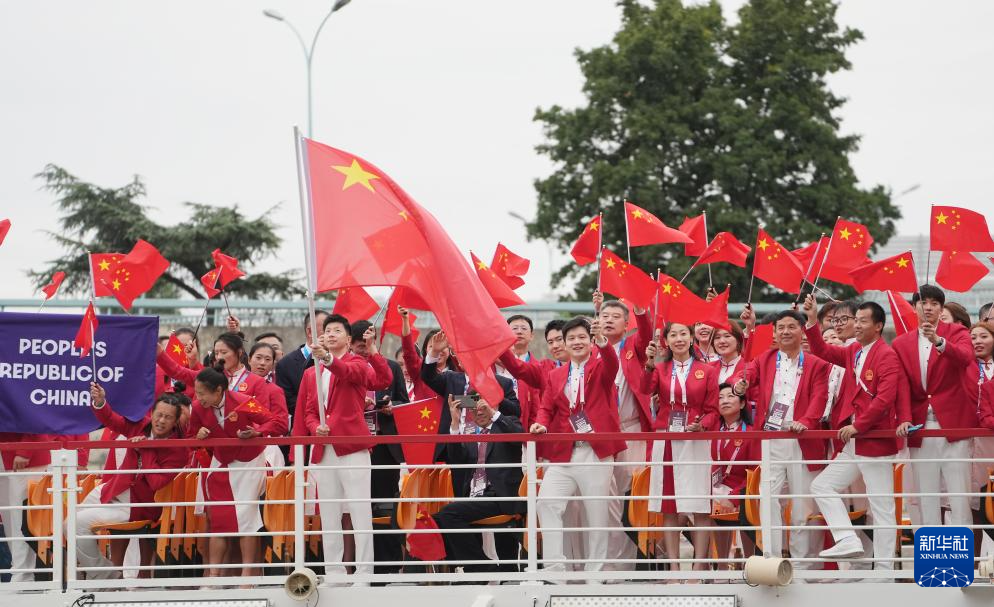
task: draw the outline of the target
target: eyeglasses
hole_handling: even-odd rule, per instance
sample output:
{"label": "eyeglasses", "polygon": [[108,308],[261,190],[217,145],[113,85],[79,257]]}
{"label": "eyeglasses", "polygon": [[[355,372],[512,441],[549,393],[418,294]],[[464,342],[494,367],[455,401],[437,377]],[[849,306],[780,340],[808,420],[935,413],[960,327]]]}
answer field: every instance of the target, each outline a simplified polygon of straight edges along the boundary
{"label": "eyeglasses", "polygon": [[855,319],[855,316],[842,315],[844,316],[836,316],[831,319],[831,324],[836,325],[842,325],[846,324],[850,321]]}

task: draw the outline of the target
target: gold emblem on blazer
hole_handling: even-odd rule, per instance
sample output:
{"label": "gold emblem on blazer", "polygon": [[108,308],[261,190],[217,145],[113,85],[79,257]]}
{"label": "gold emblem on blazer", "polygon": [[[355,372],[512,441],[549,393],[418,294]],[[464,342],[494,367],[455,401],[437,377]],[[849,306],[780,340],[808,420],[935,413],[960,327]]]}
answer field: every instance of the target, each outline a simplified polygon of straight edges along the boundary
{"label": "gold emblem on blazer", "polygon": [[634,355],[634,351],[630,350],[626,353],[625,359],[628,360],[632,359]]}
{"label": "gold emblem on blazer", "polygon": [[701,380],[705,378],[705,373],[702,369],[698,369],[695,373],[695,377],[697,380]]}
{"label": "gold emblem on blazer", "polygon": [[874,373],[872,369],[870,370],[865,371],[864,376],[866,381],[872,381],[874,377]]}
{"label": "gold emblem on blazer", "polygon": [[235,412],[231,412],[226,418],[227,421],[233,422],[237,422],[238,418],[238,414]]}

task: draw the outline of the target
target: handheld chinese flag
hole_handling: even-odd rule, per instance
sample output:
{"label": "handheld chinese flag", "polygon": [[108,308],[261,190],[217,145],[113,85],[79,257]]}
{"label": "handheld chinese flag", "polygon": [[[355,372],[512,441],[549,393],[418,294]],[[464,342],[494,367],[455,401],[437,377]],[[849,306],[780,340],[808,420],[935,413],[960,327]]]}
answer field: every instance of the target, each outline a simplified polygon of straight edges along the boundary
{"label": "handheld chinese flag", "polygon": [[799,261],[764,230],[760,228],[757,235],[756,248],[753,264],[753,272],[754,276],[786,292],[795,294],[799,293],[804,274],[804,269]]}
{"label": "handheld chinese flag", "polygon": [[81,351],[81,357],[85,357],[89,355],[93,347],[95,338],[95,332],[99,324],[91,300],[84,314],[79,328],[74,340],[73,347]]}
{"label": "handheld chinese flag", "polygon": [[361,320],[367,320],[375,315],[379,310],[379,304],[361,287],[349,287],[339,289],[332,313],[342,315],[352,323]]}
{"label": "handheld chinese flag", "polygon": [[855,288],[861,293],[867,290],[913,292],[918,289],[917,279],[915,273],[912,253],[908,251],[898,255],[864,265],[849,272],[853,279]]}
{"label": "handheld chinese flag", "polygon": [[[408,533],[406,542],[408,554],[420,561],[440,561],[445,559],[446,553],[442,533]],[[419,507],[414,526],[414,530],[438,530],[439,528],[432,516],[427,513],[425,509]]]}
{"label": "handheld chinese flag", "polygon": [[0,244],[2,244],[11,227],[11,223],[9,219],[0,220]]}
{"label": "handheld chinese flag", "polygon": [[[305,211],[310,217],[306,224],[307,268],[311,289],[316,292],[358,285],[389,285],[408,288],[419,296],[435,316],[474,386],[491,402],[500,402],[503,392],[492,372],[492,364],[515,340],[504,318],[452,239],[434,216],[416,202],[382,170],[356,155],[300,137],[299,144]],[[362,216],[361,222],[342,221],[342,217],[353,217]]]}
{"label": "handheld chinese flag", "polygon": [[[396,405],[392,408],[398,435],[433,435],[438,434],[439,426],[443,404],[439,396],[402,405]],[[428,442],[422,443],[413,443],[403,442],[402,447],[406,463],[410,465],[429,465],[433,463],[435,448],[435,443]]]}
{"label": "handheld chinese flag", "polygon": [[751,361],[764,352],[774,347],[774,326],[770,324],[755,325],[755,329],[747,339],[745,345],[742,355],[744,360],[747,362]]}
{"label": "handheld chinese flag", "polygon": [[933,206],[931,211],[930,232],[930,250],[940,251],[985,252],[994,251],[994,240],[992,240],[985,216],[969,209],[949,206]]}
{"label": "handheld chinese flag", "polygon": [[220,249],[215,249],[212,253],[212,257],[215,263],[219,278],[220,286],[222,290],[235,280],[246,275],[238,267],[238,260],[230,256],[223,254]]}
{"label": "handheld chinese flag", "polygon": [[175,334],[171,333],[165,348],[165,351],[168,356],[178,364],[183,367],[189,367],[189,361],[185,347]]}
{"label": "handheld chinese flag", "polygon": [[[806,279],[809,283],[814,283],[816,279],[822,279],[853,286],[852,278],[848,273],[848,269],[827,265],[825,261],[831,239],[828,235],[819,240],[815,241],[804,247],[792,251],[793,254],[807,270]],[[871,262],[869,258],[865,257],[853,267],[864,265]]]}
{"label": "handheld chinese flag", "polygon": [[653,301],[656,291],[656,282],[640,269],[626,262],[608,249],[604,249],[602,253],[601,266],[601,290],[625,299],[640,308],[647,308]]}
{"label": "handheld chinese flag", "polygon": [[203,286],[208,299],[210,299],[222,292],[217,287],[220,273],[217,267],[216,267],[199,278]]}
{"label": "handheld chinese flag", "polygon": [[516,289],[526,284],[522,278],[527,273],[530,266],[529,260],[510,251],[505,245],[498,243],[490,266],[493,272],[512,289]]}
{"label": "handheld chinese flag", "polygon": [[600,251],[602,239],[601,233],[602,227],[601,216],[599,215],[591,220],[586,226],[571,249],[570,253],[578,265],[583,266],[595,262]]}
{"label": "handheld chinese flag", "polygon": [[730,329],[727,307],[729,294],[727,289],[718,295],[709,302],[697,296],[677,280],[661,272],[658,279],[659,300],[656,323],[656,327],[662,327],[669,322],[675,322],[687,325],[691,327],[698,322],[717,328],[726,330]]}
{"label": "handheld chinese flag", "polygon": [[849,274],[851,270],[872,263],[867,256],[873,240],[867,228],[861,224],[838,218],[825,253],[825,257],[822,263],[815,262],[820,270],[820,274],[827,279],[835,280],[829,276],[838,276],[842,274]]}
{"label": "handheld chinese flag", "polygon": [[691,218],[686,218],[679,228],[679,230],[687,235],[691,238],[692,243],[685,244],[684,254],[687,256],[698,257],[704,253],[708,245],[708,240],[706,222],[706,214],[702,213],[701,215]]}
{"label": "handheld chinese flag", "polygon": [[729,232],[719,232],[694,263],[694,266],[722,262],[727,262],[740,267],[745,267],[747,258],[751,248],[740,241]]}
{"label": "handheld chinese flag", "polygon": [[94,295],[98,297],[107,297],[114,296],[110,286],[114,278],[116,270],[119,269],[120,261],[124,258],[124,254],[116,253],[94,253],[90,255],[90,263],[92,270],[92,282],[94,289]]}
{"label": "handheld chinese flag", "polygon": [[[397,287],[392,295],[388,303],[380,335],[380,343],[382,344],[383,337],[388,333],[398,336],[402,336],[402,324],[403,320],[397,309],[399,306],[407,308],[408,306],[400,302],[404,300],[403,288]],[[414,341],[417,341],[420,333],[415,325],[417,316],[408,308],[408,318],[410,325],[411,335]]]}
{"label": "handheld chinese flag", "polygon": [[625,209],[626,225],[629,247],[635,247],[656,244],[675,243],[694,244],[693,239],[681,231],[667,226],[657,217],[645,209],[626,201],[624,205]]}
{"label": "handheld chinese flag", "polygon": [[139,240],[128,254],[121,258],[109,279],[105,278],[101,279],[121,305],[126,311],[130,311],[134,300],[151,289],[160,276],[168,269],[169,263],[154,246],[143,240]]}
{"label": "handheld chinese flag", "polygon": [[899,293],[892,291],[886,291],[887,296],[890,307],[893,322],[897,336],[901,335],[908,332],[917,330],[918,326],[918,317],[916,311],[906,299]]}
{"label": "handheld chinese flag", "polygon": [[472,262],[475,268],[480,281],[486,290],[490,295],[498,308],[503,308],[521,305],[525,303],[497,274],[471,252]]}
{"label": "handheld chinese flag", "polygon": [[935,277],[936,282],[946,289],[958,292],[969,292],[973,286],[989,273],[988,268],[968,251],[948,251],[943,252]]}
{"label": "handheld chinese flag", "polygon": [[61,271],[57,271],[52,277],[50,281],[47,285],[43,286],[41,290],[45,293],[46,297],[45,298],[46,301],[54,297],[65,277],[65,273]]}

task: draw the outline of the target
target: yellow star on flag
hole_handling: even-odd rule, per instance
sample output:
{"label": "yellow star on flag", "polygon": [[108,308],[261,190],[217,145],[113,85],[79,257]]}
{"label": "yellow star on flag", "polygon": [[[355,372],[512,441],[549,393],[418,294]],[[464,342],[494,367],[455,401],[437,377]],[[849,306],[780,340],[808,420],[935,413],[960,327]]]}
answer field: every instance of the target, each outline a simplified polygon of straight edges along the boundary
{"label": "yellow star on flag", "polygon": [[663,287],[663,292],[666,294],[670,294],[672,291],[672,284],[670,283],[666,283]]}
{"label": "yellow star on flag", "polygon": [[940,210],[940,212],[935,218],[938,224],[947,224],[947,222],[948,216],[943,213]]}
{"label": "yellow star on flag", "polygon": [[343,191],[348,189],[355,184],[361,184],[371,192],[375,192],[370,182],[373,179],[379,179],[379,176],[364,170],[359,164],[357,160],[353,159],[350,166],[335,165],[331,167],[346,176],[342,189]]}
{"label": "yellow star on flag", "polygon": [[852,233],[848,231],[848,229],[844,227],[839,233],[840,238],[847,240],[850,238],[851,234]]}
{"label": "yellow star on flag", "polygon": [[420,414],[422,419],[427,419],[429,418],[431,413],[430,409],[426,406],[421,410],[419,412]]}
{"label": "yellow star on flag", "polygon": [[406,210],[402,210],[397,214],[402,217],[405,221],[409,221],[409,216]]}
{"label": "yellow star on flag", "polygon": [[116,279],[112,281],[112,285],[115,291],[116,290],[120,290],[121,284],[118,280],[116,280]]}
{"label": "yellow star on flag", "polygon": [[99,265],[100,269],[104,271],[108,271],[110,266],[109,262],[105,259],[100,261]]}
{"label": "yellow star on flag", "polygon": [[608,267],[608,268],[613,269],[615,268],[615,263],[613,259],[609,258],[608,257],[605,261],[605,262]]}
{"label": "yellow star on flag", "polygon": [[594,231],[598,230],[599,225],[596,220],[589,224],[589,230]]}
{"label": "yellow star on flag", "polygon": [[769,244],[765,238],[763,238],[758,242],[757,246],[761,249],[765,251],[768,248]]}
{"label": "yellow star on flag", "polygon": [[478,259],[477,264],[478,271],[479,270],[484,270],[484,271],[488,269],[486,264]]}
{"label": "yellow star on flag", "polygon": [[908,260],[902,257],[898,259],[896,263],[899,268],[904,268],[908,267]]}
{"label": "yellow star on flag", "polygon": [[632,211],[632,214],[633,218],[639,219],[643,217],[643,215],[641,211],[637,209]]}
{"label": "yellow star on flag", "polygon": [[179,345],[174,345],[173,350],[176,354],[182,354],[182,350]]}

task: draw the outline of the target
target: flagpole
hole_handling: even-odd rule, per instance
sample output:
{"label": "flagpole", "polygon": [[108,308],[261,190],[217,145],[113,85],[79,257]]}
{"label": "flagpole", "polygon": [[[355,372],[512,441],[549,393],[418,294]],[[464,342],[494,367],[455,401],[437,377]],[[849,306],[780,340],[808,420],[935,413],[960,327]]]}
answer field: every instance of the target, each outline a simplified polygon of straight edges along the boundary
{"label": "flagpole", "polygon": [[391,287],[390,293],[388,297],[384,306],[378,308],[377,314],[373,317],[372,325],[374,329],[380,317],[386,310],[390,306],[390,301],[395,291],[396,286],[393,287]]}
{"label": "flagpole", "polygon": [[[316,342],[318,335],[314,299],[317,288],[316,277],[316,264],[314,234],[311,223],[312,209],[312,202],[310,196],[309,175],[305,166],[305,151],[303,138],[298,127],[294,126],[293,130],[295,145],[303,239],[305,254],[305,268],[307,283],[307,295],[312,341]],[[320,425],[325,425],[325,397],[322,379],[324,364],[314,357],[316,390],[319,412]]]}
{"label": "flagpole", "polygon": [[655,339],[655,335],[657,327],[656,322],[659,315],[659,280],[661,273],[661,269],[657,267],[657,272],[655,278],[657,285],[655,296],[655,305],[652,316],[652,334],[650,339]]}
{"label": "flagpole", "polygon": [[[705,233],[705,247],[709,246],[709,240],[707,226],[706,214],[706,210],[702,210],[702,214]],[[709,263],[707,266],[708,273],[709,289],[713,288],[712,273]]]}
{"label": "flagpole", "polygon": [[[97,382],[97,375],[96,356],[95,352],[96,348],[96,343],[95,332],[92,317],[90,321],[91,357],[91,364],[92,368],[93,382]],[[95,288],[95,282],[92,263],[92,257],[87,249],[86,254],[90,270],[91,286],[91,294],[89,303],[92,308],[96,297]],[[94,317],[96,312],[94,308]]]}
{"label": "flagpole", "polygon": [[193,341],[196,342],[197,336],[200,328],[206,316],[211,298],[207,297],[206,303],[198,321],[196,325],[193,337]]}
{"label": "flagpole", "polygon": [[[603,247],[603,233],[604,229],[603,220],[603,214],[602,212],[598,214],[600,227],[598,235],[599,243],[598,243],[597,266],[597,290],[601,291],[601,259]],[[594,312],[599,313],[599,310]]]}
{"label": "flagpole", "polygon": [[794,303],[795,305],[799,303],[802,297],[804,284],[808,282],[808,278],[820,251],[821,240],[825,237],[825,232],[820,234],[815,250],[808,267],[802,279],[802,280],[797,297]]}
{"label": "flagpole", "polygon": [[46,305],[48,299],[47,298],[43,300],[36,313],[40,313],[45,306],[45,303]]}
{"label": "flagpole", "polygon": [[631,265],[631,259],[629,227],[629,220],[627,210],[627,201],[624,202],[626,203],[623,207],[625,218],[626,240],[627,258],[627,262]]}
{"label": "flagpole", "polygon": [[697,262],[696,260],[679,281],[681,284],[685,283],[686,279],[693,268],[697,266]]}
{"label": "flagpole", "polygon": [[825,264],[829,256],[832,243],[832,240],[834,240],[835,229],[837,228],[838,221],[842,219],[841,216],[837,216],[837,221],[833,229],[833,238],[831,238],[826,248],[826,254],[822,261],[817,274],[813,283],[812,283],[812,296],[817,288],[817,284],[819,280]]}
{"label": "flagpole", "polygon": [[889,300],[890,305],[891,303],[892,309],[896,312],[895,314],[900,321],[905,333],[909,331],[903,317],[897,310],[898,308],[894,296],[892,292],[888,290],[887,293]]}

